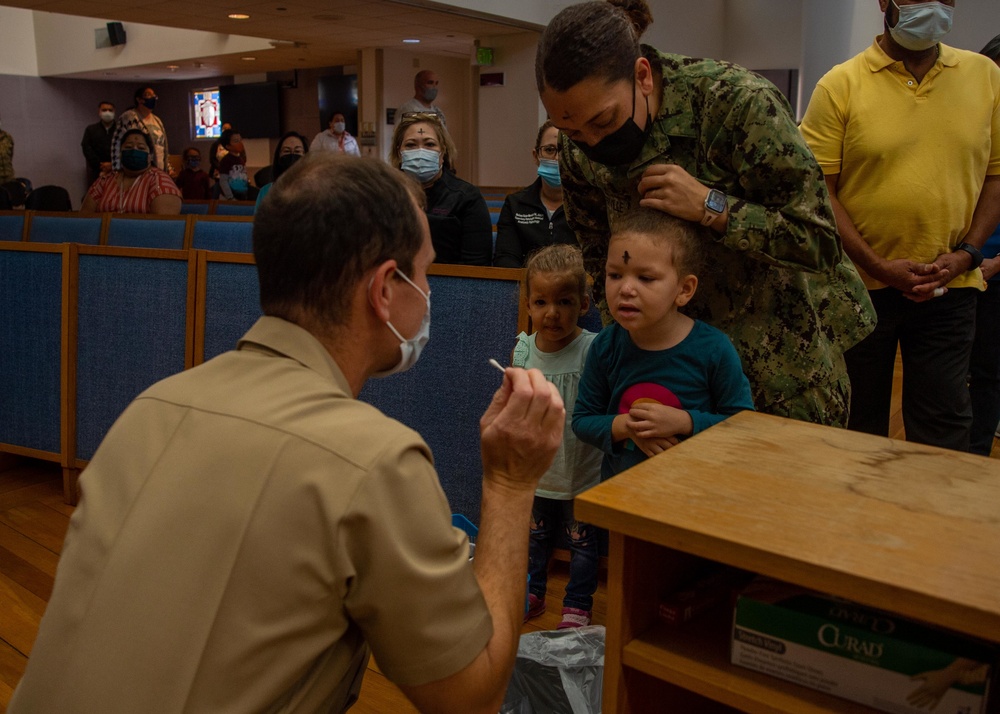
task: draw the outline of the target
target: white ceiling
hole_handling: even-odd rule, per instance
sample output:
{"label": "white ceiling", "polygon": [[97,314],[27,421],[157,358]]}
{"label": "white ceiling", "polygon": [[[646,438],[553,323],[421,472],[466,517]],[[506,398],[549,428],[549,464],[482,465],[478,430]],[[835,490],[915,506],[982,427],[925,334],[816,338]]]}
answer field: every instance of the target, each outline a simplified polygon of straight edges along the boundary
{"label": "white ceiling", "polygon": [[[0,5],[39,11],[125,22],[131,22],[262,38],[272,41],[272,49],[232,55],[193,58],[129,68],[129,75],[150,80],[182,79],[356,64],[361,48],[411,49],[422,54],[469,57],[478,38],[542,29],[540,25],[422,0],[178,0],[0,0]],[[78,78],[107,79],[105,72],[85,72],[60,75]],[[227,17],[231,12],[251,15],[249,20],[235,20]],[[420,44],[404,44],[403,39],[420,39]],[[166,69],[169,64],[179,65],[176,70]]]}

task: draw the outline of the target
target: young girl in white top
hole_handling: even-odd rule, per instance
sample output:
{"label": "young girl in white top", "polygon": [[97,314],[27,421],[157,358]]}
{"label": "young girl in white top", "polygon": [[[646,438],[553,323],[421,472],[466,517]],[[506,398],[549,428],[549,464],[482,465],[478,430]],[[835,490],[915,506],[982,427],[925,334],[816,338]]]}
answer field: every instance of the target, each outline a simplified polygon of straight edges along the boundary
{"label": "young girl in white top", "polygon": [[512,361],[514,366],[539,369],[558,389],[566,405],[567,419],[563,441],[551,467],[541,479],[534,500],[529,547],[529,605],[525,620],[544,613],[548,563],[561,534],[565,533],[571,552],[569,580],[563,605],[560,629],[588,625],[591,621],[593,597],[598,581],[598,540],[596,526],[576,521],[573,514],[573,497],[600,481],[602,452],[578,440],[571,430],[569,415],[573,413],[580,378],[592,340],[597,335],[578,326],[578,321],[589,309],[586,277],[580,249],[575,246],[560,244],[545,247],[530,256],[525,267],[527,303],[534,334],[519,334]]}

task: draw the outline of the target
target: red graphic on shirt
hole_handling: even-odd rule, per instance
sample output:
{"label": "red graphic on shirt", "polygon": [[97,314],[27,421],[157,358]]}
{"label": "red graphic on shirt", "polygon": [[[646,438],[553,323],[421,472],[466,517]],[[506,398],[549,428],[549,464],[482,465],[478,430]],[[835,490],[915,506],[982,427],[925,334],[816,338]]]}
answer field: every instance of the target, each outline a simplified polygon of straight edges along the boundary
{"label": "red graphic on shirt", "polygon": [[683,407],[677,396],[669,389],[659,384],[646,382],[633,385],[626,389],[621,398],[618,410],[618,414],[627,414],[633,405],[644,403],[656,403],[674,407],[679,409]]}

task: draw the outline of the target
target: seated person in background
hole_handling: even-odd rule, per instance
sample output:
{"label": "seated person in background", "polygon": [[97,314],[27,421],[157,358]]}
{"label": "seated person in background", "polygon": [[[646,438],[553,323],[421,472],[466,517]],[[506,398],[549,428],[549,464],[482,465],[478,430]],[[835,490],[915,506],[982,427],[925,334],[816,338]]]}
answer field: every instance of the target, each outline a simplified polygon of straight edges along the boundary
{"label": "seated person in background", "polygon": [[263,314],[232,351],[157,383],[135,399],[113,425],[80,479],[80,499],[62,552],[55,584],[25,672],[8,707],[9,714],[109,712],[344,712],[357,698],[370,654],[420,711],[442,714],[496,714],[515,662],[524,607],[529,517],[535,485],[552,462],[566,418],[561,398],[538,370],[507,369],[481,424],[482,495],[476,557],[470,562],[467,536],[455,527],[427,445],[417,433],[356,398],[368,379],[415,363],[414,345],[428,323],[427,273],[434,255],[418,189],[385,164],[320,153],[302,160],[277,183],[255,220],[253,240]]}
{"label": "seated person in background", "polygon": [[279,177],[307,153],[309,149],[305,137],[297,132],[289,131],[280,138],[275,150],[271,167],[271,174],[272,178],[270,182],[261,187],[256,199],[255,212],[259,209],[263,200]]}
{"label": "seated person in background", "polygon": [[492,261],[492,227],[487,206],[479,189],[453,175],[455,147],[447,131],[435,113],[415,113],[403,116],[397,123],[393,134],[390,158],[392,165],[416,179],[424,188],[427,204],[426,209],[437,262],[444,263],[489,266]]}
{"label": "seated person in background", "polygon": [[246,170],[246,157],[241,135],[235,128],[222,133],[221,141],[227,152],[219,164],[219,198],[226,200],[247,200],[249,193],[249,180]]}
{"label": "seated person in background", "polygon": [[88,213],[98,212],[139,213],[174,215],[180,214],[182,201],[180,191],[168,174],[152,165],[153,143],[149,135],[138,129],[130,129],[122,135],[119,150],[121,169],[102,174],[89,189],[81,207],[81,212]]}
{"label": "seated person in background", "polygon": [[346,119],[344,114],[340,112],[334,112],[331,116],[328,129],[320,132],[313,138],[310,149],[315,150],[324,150],[356,156],[361,156],[358,141],[346,131]]}
{"label": "seated person in background", "polygon": [[24,209],[27,198],[31,191],[31,182],[25,178],[16,178],[0,185],[0,191],[4,192],[12,209]]}
{"label": "seated person in background", "polygon": [[740,411],[754,409],[749,383],[730,339],[718,329],[679,312],[694,296],[698,283],[702,230],[698,225],[654,209],[641,208],[625,215],[613,225],[606,261],[606,300],[614,322],[597,334],[588,353],[571,424],[578,438],[603,450],[602,479],[613,476]]}
{"label": "seated person in background", "polygon": [[539,129],[532,155],[537,167],[538,176],[534,182],[522,191],[508,195],[502,208],[497,225],[496,247],[493,264],[498,267],[521,268],[528,255],[544,246],[552,244],[577,244],[576,236],[567,224],[563,207],[563,197],[558,161],[558,130],[547,120]]}
{"label": "seated person in background", "polygon": [[[219,164],[222,158],[228,153],[222,143],[221,133],[220,137],[213,142],[209,150],[209,159],[210,167],[209,171],[210,177],[216,182],[219,177]],[[221,132],[225,132],[232,129],[232,125],[227,122],[220,125]]]}
{"label": "seated person in background", "polygon": [[207,172],[201,169],[201,151],[195,147],[189,147],[184,150],[183,157],[183,167],[175,181],[185,200],[206,200],[211,199],[212,191],[212,182]]}

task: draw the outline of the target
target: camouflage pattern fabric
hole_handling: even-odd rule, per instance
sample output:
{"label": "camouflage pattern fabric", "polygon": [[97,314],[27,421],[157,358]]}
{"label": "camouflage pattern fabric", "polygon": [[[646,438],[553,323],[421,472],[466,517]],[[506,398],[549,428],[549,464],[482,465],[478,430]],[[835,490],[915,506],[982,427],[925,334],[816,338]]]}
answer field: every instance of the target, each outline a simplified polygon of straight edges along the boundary
{"label": "camouflage pattern fabric", "polygon": [[662,103],[642,151],[631,165],[610,167],[590,162],[565,136],[560,135],[560,162],[567,219],[578,237],[605,323],[611,322],[604,298],[604,268],[610,232],[616,218],[639,205],[638,182],[649,165],[674,162],[709,187],[719,189],[728,195],[729,219],[726,234],[704,244],[705,265],[695,297],[683,312],[725,331],[739,353],[758,411],[819,423],[846,426],[851,392],[842,353],[873,331],[876,317],[866,290],[852,262],[843,251],[823,174],[796,126],[788,102],[770,82],[731,63],[666,54],[644,46],[645,55],[662,73]]}

